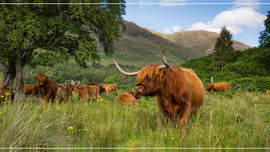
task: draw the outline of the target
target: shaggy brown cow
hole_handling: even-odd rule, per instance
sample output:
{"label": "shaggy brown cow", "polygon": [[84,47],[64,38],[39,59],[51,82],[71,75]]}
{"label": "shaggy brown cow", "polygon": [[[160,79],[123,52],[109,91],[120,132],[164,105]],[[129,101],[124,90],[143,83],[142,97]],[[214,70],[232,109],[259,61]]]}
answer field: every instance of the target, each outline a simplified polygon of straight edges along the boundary
{"label": "shaggy brown cow", "polygon": [[[117,92],[117,84],[103,84],[104,87],[108,87],[112,89],[111,90],[111,92],[112,91]],[[106,89],[109,91],[110,89]],[[109,93],[110,92],[108,92],[108,93]]]}
{"label": "shaggy brown cow", "polygon": [[45,95],[45,104],[48,104],[50,99],[52,103],[53,102],[54,102],[57,92],[58,87],[57,86],[57,82],[55,80],[51,79],[50,80],[50,76],[52,76],[52,74],[48,76],[47,76],[44,74],[40,74],[36,76],[34,75],[30,72],[30,75],[34,77],[34,78],[38,83],[38,90],[40,95],[43,100]]}
{"label": "shaggy brown cow", "polygon": [[162,60],[165,65],[150,64],[146,66],[139,71],[131,73],[126,72],[121,69],[114,59],[114,62],[119,71],[125,75],[131,76],[133,75],[137,75],[136,79],[138,82],[135,87],[135,93],[144,96],[157,96],[157,101],[160,109],[164,114],[167,118],[171,118],[175,121],[178,120],[181,127],[184,127],[188,122],[190,116],[203,104],[204,100],[204,89],[203,85],[201,81],[198,77],[193,70],[180,67],[176,66],[170,67],[166,60],[164,56],[165,46],[162,51]]}
{"label": "shaggy brown cow", "polygon": [[129,91],[131,92],[126,92],[122,93],[118,96],[117,96],[115,100],[121,104],[128,105],[137,105],[139,104],[136,99],[140,99],[140,96],[136,96],[135,93],[135,91]]}
{"label": "shaggy brown cow", "polygon": [[206,89],[205,90],[209,92],[222,91],[230,90],[229,89],[229,83],[227,82],[224,82],[220,83],[210,83]]}
{"label": "shaggy brown cow", "polygon": [[75,82],[76,83],[71,84],[74,86],[74,91],[77,92],[78,96],[82,98],[84,103],[85,102],[87,101],[85,100],[93,99],[94,99],[94,97],[96,102],[99,95],[99,87],[98,87],[94,85],[89,86],[85,85],[82,85]]}
{"label": "shaggy brown cow", "polygon": [[13,101],[14,99],[14,95],[13,88],[8,86],[2,86],[0,89],[0,103],[4,101]]}
{"label": "shaggy brown cow", "polygon": [[72,98],[72,93],[71,84],[69,83],[65,83],[61,84],[56,85],[58,86],[57,95],[57,96],[59,99],[59,101],[63,101],[62,100],[66,101],[70,101]]}
{"label": "shaggy brown cow", "polygon": [[26,95],[30,95],[31,94],[33,98],[36,94],[37,96],[39,92],[38,89],[38,85],[36,84],[24,84],[23,87],[23,94]]}

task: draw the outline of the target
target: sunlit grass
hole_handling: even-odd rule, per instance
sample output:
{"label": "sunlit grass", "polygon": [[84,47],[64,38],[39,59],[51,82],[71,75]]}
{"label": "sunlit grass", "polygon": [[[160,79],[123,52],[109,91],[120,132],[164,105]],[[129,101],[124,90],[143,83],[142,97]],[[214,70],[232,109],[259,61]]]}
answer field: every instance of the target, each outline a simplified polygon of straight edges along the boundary
{"label": "sunlit grass", "polygon": [[57,102],[53,104],[45,105],[42,100],[31,98],[17,100],[8,104],[3,104],[0,108],[0,147],[115,147],[131,148],[140,147],[223,147],[269,147],[270,133],[270,96],[265,93],[237,93],[224,96],[222,93],[206,93],[206,97],[205,102],[199,111],[197,115],[192,117],[185,131],[167,121],[160,111],[156,102],[155,98],[144,98],[139,101],[139,106],[131,106],[121,105],[113,101],[117,93],[102,96],[95,102],[91,101],[85,104],[74,95],[72,102]]}

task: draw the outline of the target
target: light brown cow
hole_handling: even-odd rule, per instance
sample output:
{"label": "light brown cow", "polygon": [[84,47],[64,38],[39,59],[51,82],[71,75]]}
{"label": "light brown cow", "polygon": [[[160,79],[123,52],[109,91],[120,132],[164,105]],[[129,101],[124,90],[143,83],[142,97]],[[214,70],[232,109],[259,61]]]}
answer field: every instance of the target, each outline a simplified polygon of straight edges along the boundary
{"label": "light brown cow", "polygon": [[[108,89],[109,92],[108,93],[111,91],[117,92],[117,84],[116,83],[114,84],[103,84],[104,87],[108,87],[112,89]],[[106,93],[107,93],[107,92],[106,91]]]}
{"label": "light brown cow", "polygon": [[38,90],[40,95],[43,100],[45,95],[45,104],[48,104],[50,99],[52,103],[53,102],[54,102],[57,92],[58,87],[57,86],[57,82],[55,80],[51,79],[50,80],[50,76],[52,76],[52,74],[48,76],[47,76],[44,74],[40,74],[36,76],[34,75],[30,72],[30,75],[34,77],[34,78],[38,83]]}
{"label": "light brown cow", "polygon": [[57,96],[59,100],[60,101],[64,100],[65,101],[70,101],[72,98],[72,91],[71,86],[73,86],[69,83],[64,83],[62,84],[58,84]]}
{"label": "light brown cow", "polygon": [[121,73],[125,75],[132,76],[137,75],[136,79],[138,82],[135,86],[135,93],[144,96],[156,96],[159,107],[162,112],[168,119],[172,119],[174,122],[179,121],[181,127],[185,127],[188,122],[190,116],[203,104],[204,100],[204,89],[203,85],[201,81],[198,77],[193,70],[184,68],[177,66],[170,67],[164,55],[165,46],[162,51],[162,60],[165,65],[150,64],[141,69],[140,71],[130,73],[123,71],[114,59],[115,65]]}
{"label": "light brown cow", "polygon": [[75,82],[75,83],[72,84],[74,88],[74,91],[77,92],[78,96],[82,98],[84,103],[85,101],[86,103],[86,100],[92,99],[96,99],[93,101],[97,101],[97,99],[99,95],[99,87],[98,87],[94,85],[90,86],[84,85],[79,84]]}
{"label": "light brown cow", "polygon": [[31,94],[33,98],[36,94],[37,96],[39,92],[38,88],[38,85],[36,84],[24,84],[23,87],[23,94],[26,95],[30,95]]}
{"label": "light brown cow", "polygon": [[205,90],[209,92],[222,91],[230,90],[229,89],[229,83],[227,82],[223,82],[219,83],[210,83],[206,89]]}
{"label": "light brown cow", "polygon": [[99,96],[101,96],[103,92],[106,92],[106,94],[108,94],[104,86],[101,84],[99,84],[95,82],[89,82],[89,84],[87,85],[91,86],[95,86],[99,87]]}
{"label": "light brown cow", "polygon": [[136,96],[135,93],[135,91],[129,91],[131,92],[126,92],[122,93],[118,96],[117,96],[115,100],[119,103],[125,105],[137,105],[139,104],[136,99],[140,99],[140,96]]}

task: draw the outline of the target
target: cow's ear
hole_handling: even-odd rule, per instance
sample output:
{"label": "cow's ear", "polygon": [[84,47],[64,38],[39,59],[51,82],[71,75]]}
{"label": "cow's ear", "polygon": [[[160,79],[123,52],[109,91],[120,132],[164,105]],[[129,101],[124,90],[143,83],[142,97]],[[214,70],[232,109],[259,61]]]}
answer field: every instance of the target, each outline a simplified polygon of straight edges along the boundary
{"label": "cow's ear", "polygon": [[46,80],[49,80],[51,78],[48,76],[46,76]]}

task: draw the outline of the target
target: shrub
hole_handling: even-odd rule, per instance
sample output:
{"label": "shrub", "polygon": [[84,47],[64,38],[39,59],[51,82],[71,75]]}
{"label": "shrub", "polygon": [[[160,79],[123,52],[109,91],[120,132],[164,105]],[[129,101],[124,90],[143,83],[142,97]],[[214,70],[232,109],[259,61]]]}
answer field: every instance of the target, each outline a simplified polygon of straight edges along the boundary
{"label": "shrub", "polygon": [[265,91],[270,89],[270,77],[258,77],[256,78],[243,78],[237,79],[230,81],[230,83],[231,89],[235,90],[246,91]]}

